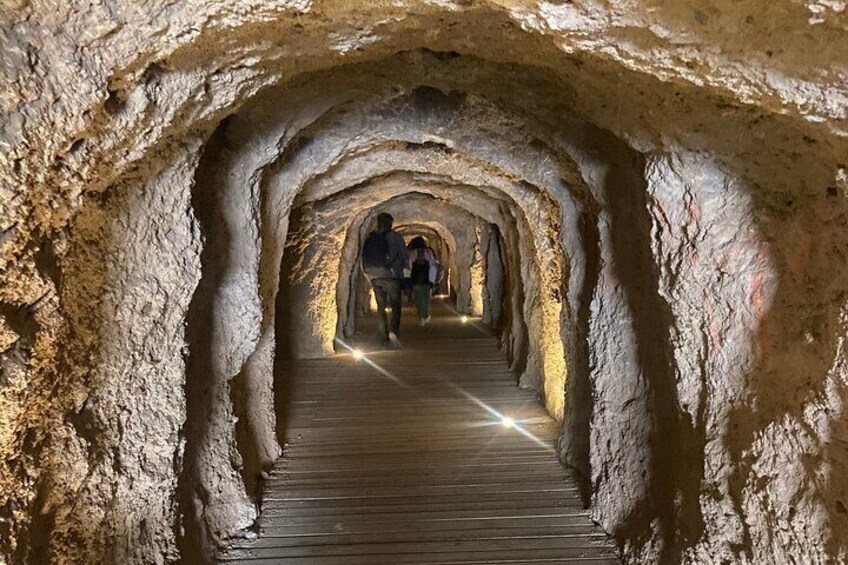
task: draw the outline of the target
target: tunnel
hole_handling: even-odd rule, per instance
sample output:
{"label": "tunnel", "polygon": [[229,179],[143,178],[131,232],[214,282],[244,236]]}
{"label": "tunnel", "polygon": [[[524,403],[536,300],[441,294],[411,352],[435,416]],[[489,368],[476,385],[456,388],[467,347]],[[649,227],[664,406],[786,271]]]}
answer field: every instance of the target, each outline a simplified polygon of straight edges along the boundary
{"label": "tunnel", "polygon": [[[455,356],[485,354],[514,394],[526,395],[552,425],[550,462],[580,486],[579,509],[625,563],[836,563],[848,560],[848,267],[848,40],[848,14],[842,2],[780,0],[775,2],[430,0],[324,2],[317,0],[58,3],[8,0],[0,4],[0,364],[0,563],[215,563],[234,544],[253,537],[272,504],[266,494],[288,449],[285,424],[298,374],[324,376],[308,367],[347,367],[362,379],[403,355],[423,355],[437,344]],[[352,360],[350,345],[374,332],[371,288],[360,267],[361,248],[379,213],[392,214],[399,235],[424,237],[442,261],[446,277],[434,290],[435,326],[404,329],[402,350],[374,355],[374,367]]]}

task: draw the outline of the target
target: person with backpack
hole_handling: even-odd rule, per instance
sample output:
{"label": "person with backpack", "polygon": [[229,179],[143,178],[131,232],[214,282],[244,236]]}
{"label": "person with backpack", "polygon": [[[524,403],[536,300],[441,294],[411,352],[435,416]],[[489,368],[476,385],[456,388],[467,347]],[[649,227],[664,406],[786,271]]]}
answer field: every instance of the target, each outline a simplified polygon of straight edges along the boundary
{"label": "person with backpack", "polygon": [[433,250],[427,245],[423,237],[417,236],[410,241],[409,248],[409,255],[410,275],[414,301],[419,318],[419,325],[423,327],[430,321],[429,305],[433,286],[437,283],[440,266]]}
{"label": "person with backpack", "polygon": [[[407,249],[403,237],[392,229],[393,217],[387,213],[380,213],[377,217],[377,229],[369,234],[364,243],[361,256],[361,266],[363,271],[373,288],[377,305],[380,337],[393,348],[400,348],[399,334],[401,315],[401,286],[408,261]],[[387,319],[386,306],[392,309],[391,320]]]}

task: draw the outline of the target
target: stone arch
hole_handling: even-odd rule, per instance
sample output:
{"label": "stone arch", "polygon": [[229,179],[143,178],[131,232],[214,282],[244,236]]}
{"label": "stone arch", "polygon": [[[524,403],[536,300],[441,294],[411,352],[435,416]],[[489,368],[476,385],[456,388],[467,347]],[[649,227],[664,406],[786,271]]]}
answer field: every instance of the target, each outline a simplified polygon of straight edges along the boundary
{"label": "stone arch", "polygon": [[[1,344],[4,352],[0,449],[7,457],[0,473],[4,550],[14,560],[152,561],[177,558],[182,518],[197,520],[204,551],[252,520],[256,512],[243,471],[252,474],[279,451],[262,409],[271,399],[267,379],[258,369],[272,362],[273,282],[282,250],[294,186],[276,202],[264,199],[282,148],[297,153],[289,137],[353,98],[398,85],[471,93],[543,126],[533,142],[552,145],[565,167],[530,166],[566,175],[553,200],[560,208],[555,230],[568,258],[568,280],[551,278],[570,310],[567,322],[559,321],[561,347],[584,379],[580,391],[566,390],[565,427],[587,429],[587,434],[563,433],[563,456],[591,476],[593,517],[617,535],[631,559],[824,560],[845,556],[843,498],[846,459],[828,438],[844,436],[843,297],[846,279],[842,268],[846,145],[845,80],[832,62],[845,60],[844,23],[836,8],[771,3],[753,15],[728,2],[712,7],[631,4],[602,10],[590,3],[525,5],[484,1],[475,3],[329,4],[294,2],[270,5],[211,3],[159,6],[147,11],[25,3],[1,17],[12,92],[3,98],[1,178],[12,179],[3,195]],[[292,121],[274,119],[278,108],[258,102],[279,88],[294,93]],[[205,381],[196,359],[183,360],[187,340],[194,355],[207,346],[214,383]],[[181,330],[184,319],[208,320],[218,333],[211,339]],[[252,111],[263,135],[253,136],[236,125]],[[520,175],[529,193],[559,182]],[[225,269],[214,251],[246,250],[234,263]],[[315,103],[307,84],[324,75],[325,96]],[[192,431],[196,409],[215,424]],[[179,510],[178,490],[201,501]],[[509,161],[501,148],[489,156],[502,170]],[[181,446],[187,434],[201,442],[186,455]],[[592,447],[569,444],[590,433]],[[186,485],[185,469],[203,469]],[[227,115],[231,126],[209,137]],[[791,516],[812,526],[799,532]]]}

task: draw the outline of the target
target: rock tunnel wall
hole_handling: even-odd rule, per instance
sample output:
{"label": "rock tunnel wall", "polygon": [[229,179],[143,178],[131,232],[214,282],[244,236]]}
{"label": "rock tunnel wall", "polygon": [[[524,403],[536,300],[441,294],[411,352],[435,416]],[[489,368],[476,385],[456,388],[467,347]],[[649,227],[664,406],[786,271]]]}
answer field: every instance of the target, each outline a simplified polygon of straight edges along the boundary
{"label": "rock tunnel wall", "polygon": [[[40,400],[42,418],[49,417],[52,434],[40,445],[26,447],[43,450],[46,480],[38,485],[33,503],[35,514],[30,534],[31,562],[69,563],[97,559],[128,559],[139,562],[177,558],[176,532],[150,526],[176,522],[178,514],[176,498],[160,496],[162,492],[175,492],[183,456],[181,433],[186,417],[183,321],[200,275],[200,235],[191,210],[189,190],[197,163],[198,140],[192,140],[172,151],[143,177],[122,179],[101,199],[90,199],[77,216],[62,259],[59,300],[68,326],[57,329],[56,364],[60,372],[45,387],[47,396]],[[74,545],[73,554],[54,554],[50,551],[63,543]],[[46,538],[54,541],[52,547],[41,542]],[[32,393],[40,390],[31,384]]]}
{"label": "rock tunnel wall", "polygon": [[[87,7],[20,1],[3,4],[0,188],[0,352],[0,559],[10,563],[157,563],[209,559],[217,544],[254,521],[259,473],[281,453],[274,433],[274,357],[324,355],[349,322],[355,250],[370,217],[385,205],[408,223],[433,221],[415,201],[446,208],[439,223],[454,239],[458,297],[476,314],[492,313],[484,224],[498,228],[504,269],[499,336],[522,385],[535,388],[551,414],[563,422],[561,457],[585,476],[592,516],[616,537],[632,562],[830,562],[848,559],[848,430],[845,346],[846,234],[846,14],[837,4],[813,2],[636,2],[621,4],[579,0],[563,4],[502,2],[290,3],[219,2],[153,3],[142,13],[131,3],[95,3]],[[280,301],[306,307],[293,316],[277,310]]]}

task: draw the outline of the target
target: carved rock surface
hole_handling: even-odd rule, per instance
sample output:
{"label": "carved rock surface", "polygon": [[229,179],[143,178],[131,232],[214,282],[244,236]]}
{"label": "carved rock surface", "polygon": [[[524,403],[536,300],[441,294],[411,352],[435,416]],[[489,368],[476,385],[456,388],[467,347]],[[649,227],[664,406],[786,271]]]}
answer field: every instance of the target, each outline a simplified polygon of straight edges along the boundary
{"label": "carved rock surface", "polygon": [[846,360],[848,220],[848,9],[836,1],[573,0],[569,2],[224,0],[71,3],[3,0],[0,14],[0,563],[156,563],[209,561],[218,546],[256,520],[261,473],[277,458],[275,358],[327,356],[354,329],[367,289],[356,268],[358,246],[378,211],[391,211],[405,234],[425,233],[446,250],[459,310],[481,316],[497,333],[521,385],[533,388],[562,425],[561,458],[584,476],[592,516],[617,538],[629,562],[830,563],[848,561],[848,365]]}

